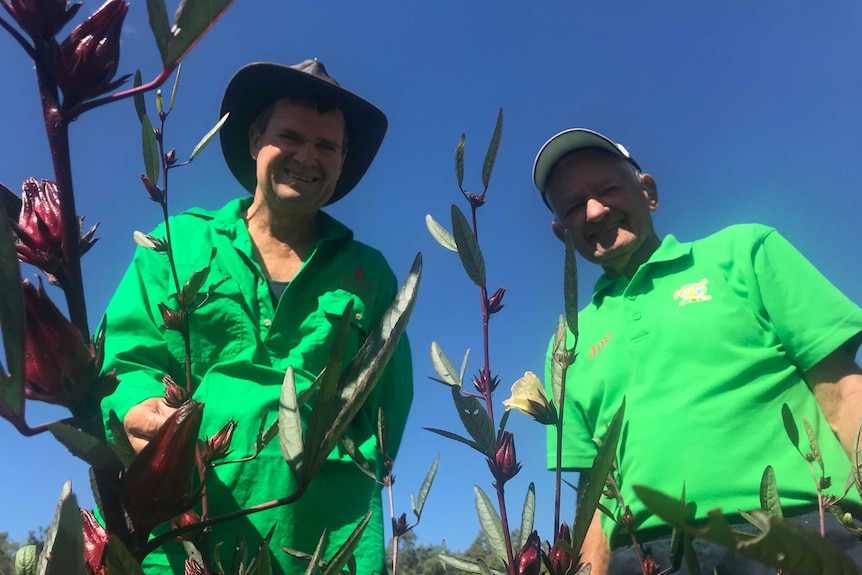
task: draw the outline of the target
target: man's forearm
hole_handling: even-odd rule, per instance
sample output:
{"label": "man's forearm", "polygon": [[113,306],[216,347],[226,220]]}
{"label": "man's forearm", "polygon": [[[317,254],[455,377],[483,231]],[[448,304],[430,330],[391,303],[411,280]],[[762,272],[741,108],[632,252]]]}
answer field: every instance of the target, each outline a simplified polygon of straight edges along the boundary
{"label": "man's forearm", "polygon": [[581,563],[591,563],[591,575],[606,575],[608,569],[610,558],[610,551],[607,538],[602,529],[600,523],[600,518],[601,512],[597,510],[594,515],[583,543],[581,550]]}
{"label": "man's forearm", "polygon": [[814,394],[831,428],[838,438],[847,454],[852,458],[854,450],[858,448],[856,444],[856,431],[862,417],[862,371],[853,358],[843,349],[838,349],[804,374]]}

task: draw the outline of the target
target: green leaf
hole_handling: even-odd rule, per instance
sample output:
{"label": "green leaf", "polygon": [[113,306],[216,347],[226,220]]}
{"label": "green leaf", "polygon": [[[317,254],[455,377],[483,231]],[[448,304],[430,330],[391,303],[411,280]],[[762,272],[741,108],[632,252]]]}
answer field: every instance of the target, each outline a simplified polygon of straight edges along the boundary
{"label": "green leaf", "polygon": [[462,133],[459,141],[456,147],[455,156],[455,169],[456,177],[459,187],[462,189],[464,172],[464,152],[466,137],[464,133]]}
{"label": "green leaf", "polygon": [[71,490],[71,482],[67,481],[63,486],[54,517],[47,531],[44,546],[38,558],[37,573],[44,575],[86,575],[83,557],[83,530],[80,512],[76,497]]}
{"label": "green leaf", "polygon": [[417,521],[421,518],[421,514],[426,500],[432,486],[438,467],[440,456],[438,454],[428,471],[419,489],[415,504],[412,506],[413,512],[417,519]]}
{"label": "green leaf", "polygon": [[483,455],[486,455],[483,447],[476,442],[446,430],[425,427],[423,429],[442,436],[462,443],[471,447]]}
{"label": "green leaf", "polygon": [[483,447],[483,453],[491,458],[496,450],[496,435],[490,418],[485,409],[475,396],[463,396],[459,388],[451,387],[453,400],[459,416],[466,430],[477,443]]}
{"label": "green leaf", "polygon": [[129,575],[144,575],[144,572],[139,563],[132,555],[123,542],[116,535],[110,535],[105,548],[104,561],[108,573],[112,575],[116,574]]}
{"label": "green leaf", "polygon": [[771,465],[766,467],[762,476],[759,493],[761,508],[772,516],[781,519],[783,516],[774,470]]}
{"label": "green leaf", "polygon": [[468,276],[478,287],[484,287],[486,282],[484,258],[469,223],[459,208],[453,204],[451,210],[453,234],[462,264]]}
{"label": "green leaf", "polygon": [[200,152],[202,152],[206,147],[218,133],[228,118],[230,113],[225,113],[217,123],[199,142],[194,148],[189,158],[189,161],[194,160]]}
{"label": "green leaf", "polygon": [[278,426],[279,444],[283,457],[290,467],[297,481],[302,477],[303,448],[302,425],[297,399],[293,367],[289,366],[286,371],[285,377],[282,384],[278,416]]}
{"label": "green leaf", "polygon": [[440,377],[442,381],[451,386],[460,388],[462,384],[459,374],[454,364],[439,346],[436,341],[432,341],[431,348],[431,356],[432,364],[435,370]]}
{"label": "green leaf", "polygon": [[325,528],[310,559],[309,564],[306,570],[306,575],[312,575],[317,574],[318,568],[321,564],[323,559],[322,555],[327,539],[327,532]]}
{"label": "green leaf", "polygon": [[377,473],[368,460],[356,446],[352,439],[348,435],[344,435],[340,440],[339,444],[348,455],[360,471],[376,482],[378,481]]}
{"label": "green leaf", "polygon": [[507,409],[506,411],[505,409],[498,425],[497,435],[496,436],[495,445],[499,445],[502,439],[503,433],[505,431],[508,419],[512,412],[512,410]]}
{"label": "green leaf", "polygon": [[176,69],[174,81],[171,94],[169,106],[169,111],[173,110],[175,100],[178,90],[181,72],[181,66],[183,65],[179,64]]}
{"label": "green leaf", "polygon": [[[559,409],[563,405],[562,400],[562,386],[563,366],[558,362],[552,359],[551,364],[551,380],[552,396],[555,406]],[[566,348],[566,324],[564,315],[560,314],[555,331],[552,350],[552,357]]]}
{"label": "green leaf", "polygon": [[474,491],[476,495],[475,504],[481,527],[490,548],[499,559],[505,563],[508,562],[504,533],[501,520],[496,510],[488,497],[480,487],[476,484]]}
{"label": "green leaf", "polygon": [[[482,568],[479,564],[457,557],[448,555],[444,554],[438,554],[438,557],[443,564],[453,567],[459,571],[470,573],[480,574],[483,573]],[[491,573],[495,575],[504,575],[500,572],[492,569]]]}
{"label": "green leaf", "polygon": [[360,523],[356,527],[341,546],[327,563],[322,575],[339,575],[342,569],[348,562],[361,539],[361,535],[371,519],[373,511],[369,511]]}
{"label": "green leaf", "polygon": [[517,548],[519,549],[523,547],[534,528],[535,507],[536,503],[535,486],[532,481],[528,487],[522,511],[521,523]]}
{"label": "green leaf", "polygon": [[161,118],[163,111],[163,98],[162,94],[161,89],[157,89],[155,98],[156,110]]}
{"label": "green leaf", "polygon": [[37,551],[36,545],[25,545],[18,549],[15,555],[14,574],[17,575],[36,575]]}
{"label": "green leaf", "polygon": [[825,473],[825,469],[821,451],[814,431],[806,417],[803,415],[803,423],[809,442],[812,454],[819,465],[821,469],[821,473]]}
{"label": "green leaf", "polygon": [[271,575],[272,571],[270,555],[270,544],[276,525],[274,522],[254,556],[248,564],[244,572],[246,575]]}
{"label": "green leaf", "polygon": [[[146,116],[146,106],[143,92],[137,92],[133,95],[134,104],[139,121],[143,123],[143,117]],[[135,73],[133,82],[133,86],[136,88],[142,86],[142,75],[139,68]]]}
{"label": "green leaf", "polygon": [[147,0],[147,7],[150,26],[159,51],[160,56],[163,63],[167,63],[168,47],[172,35],[168,19],[166,6],[164,0]]}
{"label": "green leaf", "polygon": [[601,495],[616,458],[617,448],[622,428],[626,402],[624,397],[620,407],[615,414],[610,424],[606,435],[599,448],[586,485],[578,497],[575,520],[572,530],[572,546],[579,554],[589,526],[592,520]]}
{"label": "green leaf", "polygon": [[[203,268],[192,273],[190,277],[182,287],[179,301],[181,311],[188,313],[193,307],[196,298],[199,292],[206,280],[211,270],[210,264]],[[214,251],[209,261],[211,262],[214,255]]]}
{"label": "green leaf", "polygon": [[459,381],[463,382],[465,375],[470,351],[469,347],[465,353],[460,370]]}
{"label": "green leaf", "polygon": [[788,405],[785,402],[782,406],[782,418],[786,433],[787,433],[788,437],[798,452],[799,450],[799,433],[798,428],[791,411]]}
{"label": "green leaf", "polygon": [[677,500],[649,487],[634,485],[635,493],[648,509],[673,526],[678,526],[694,537],[701,538],[735,551],[779,570],[786,575],[804,575],[814,573],[836,575],[858,575],[858,568],[832,541],[820,537],[817,532],[795,524],[788,520],[772,517],[760,510],[751,511],[751,516],[761,533],[753,534],[733,530],[720,509],[711,510],[708,514],[706,527],[700,528],[686,524],[686,507]]}
{"label": "green leaf", "polygon": [[154,185],[158,185],[160,173],[160,160],[158,144],[153,127],[147,115],[145,115],[141,117],[142,133],[142,143],[145,168],[145,172],[147,176]]}
{"label": "green leaf", "polygon": [[487,151],[483,166],[482,175],[482,180],[485,190],[488,187],[493,170],[499,148],[502,135],[503,119],[503,111],[501,107],[498,112],[495,128]]}
{"label": "green leaf", "polygon": [[163,62],[166,67],[172,66],[180,62],[184,57],[232,3],[233,0],[181,0],[175,16],[174,26],[171,30],[172,34],[167,50],[167,57],[163,57]]}
{"label": "green leaf", "polygon": [[369,334],[365,342],[341,374],[339,381],[341,407],[325,437],[321,449],[319,464],[322,465],[323,461],[346,430],[376,385],[405,330],[415,304],[421,275],[422,260],[421,254],[417,254],[406,280],[378,324]]}
{"label": "green leaf", "polygon": [[579,309],[578,300],[578,279],[574,243],[568,231],[566,231],[566,241],[564,275],[564,290],[565,312],[566,322],[569,329],[575,338],[575,346],[576,346],[578,335],[578,313]]}
{"label": "green leaf", "polygon": [[[685,553],[684,544],[685,533],[680,529],[674,528],[671,533],[670,548],[670,556],[671,566],[673,570],[678,570],[681,565],[684,554]],[[683,482],[682,492],[681,494],[680,501],[685,505],[685,483]]]}
{"label": "green leaf", "polygon": [[113,448],[123,465],[123,468],[127,468],[136,455],[133,449],[123,426],[114,410],[110,410],[108,415],[107,426],[113,439]]}
{"label": "green leaf", "polygon": [[48,425],[49,430],[59,442],[67,448],[73,455],[97,469],[118,477],[124,467],[119,457],[108,444],[100,441],[95,437],[73,426],[60,422],[53,422]]}
{"label": "green leaf", "polygon": [[458,249],[456,245],[455,240],[451,233],[435,220],[430,214],[426,214],[425,220],[427,229],[435,240],[443,247],[453,252],[457,253]]}
{"label": "green leaf", "polygon": [[278,417],[267,427],[266,424],[266,418],[264,417],[261,421],[255,444],[257,453],[261,451],[278,435]]}
{"label": "green leaf", "polygon": [[0,403],[5,404],[15,417],[23,416],[24,408],[24,385],[23,381],[24,365],[24,310],[21,273],[13,233],[7,216],[0,214],[0,292],[3,296],[0,300],[0,337],[3,341],[10,377],[6,376],[5,370],[0,365]]}

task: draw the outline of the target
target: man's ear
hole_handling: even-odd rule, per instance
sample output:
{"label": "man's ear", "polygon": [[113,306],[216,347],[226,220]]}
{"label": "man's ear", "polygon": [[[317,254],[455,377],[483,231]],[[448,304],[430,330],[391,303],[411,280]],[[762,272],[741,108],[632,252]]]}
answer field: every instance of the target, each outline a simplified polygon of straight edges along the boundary
{"label": "man's ear", "polygon": [[248,130],[249,150],[250,155],[255,162],[259,153],[260,145],[261,135],[255,123],[252,123]]}
{"label": "man's ear", "polygon": [[648,201],[650,211],[656,212],[659,204],[656,180],[649,174],[645,173],[640,176],[641,182],[644,188],[644,193]]}
{"label": "man's ear", "polygon": [[555,218],[551,223],[551,227],[554,234],[562,243],[566,244],[565,234],[565,230],[559,223]]}

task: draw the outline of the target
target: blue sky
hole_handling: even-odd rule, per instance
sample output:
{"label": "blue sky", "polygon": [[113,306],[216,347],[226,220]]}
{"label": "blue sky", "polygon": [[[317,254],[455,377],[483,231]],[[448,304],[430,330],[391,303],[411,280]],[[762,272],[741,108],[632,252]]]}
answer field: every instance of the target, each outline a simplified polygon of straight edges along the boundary
{"label": "blue sky", "polygon": [[[427,379],[433,373],[428,350],[434,340],[453,358],[474,349],[468,372],[477,372],[482,339],[477,290],[462,271],[457,256],[439,247],[424,229],[428,212],[448,226],[450,203],[464,205],[453,174],[453,152],[461,132],[467,133],[465,186],[479,192],[481,164],[499,106],[506,113],[503,139],[486,206],[480,210],[480,234],[491,290],[506,286],[505,309],[491,321],[492,371],[501,378],[498,403],[508,396],[508,387],[527,370],[542,372],[546,345],[562,307],[562,245],[550,234],[550,216],[531,183],[530,168],[540,144],[559,130],[580,125],[596,129],[621,142],[658,182],[661,206],[655,217],[657,231],[688,241],[742,221],[776,226],[855,302],[862,303],[862,272],[857,251],[862,199],[860,164],[862,117],[862,47],[857,38],[862,5],[852,0],[818,3],[798,1],[536,2],[442,1],[422,3],[381,2],[237,2],[184,62],[180,92],[165,135],[182,160],[216,120],[223,88],[236,69],[250,61],[267,60],[291,64],[317,56],[339,82],[377,104],[389,116],[390,130],[377,159],[357,189],[329,211],[354,229],[357,238],[382,250],[402,280],[417,251],[425,256],[424,278],[409,331],[414,354],[415,402],[396,467],[396,513],[409,512],[409,492],[416,492],[436,453],[442,454],[438,475],[417,533],[421,541],[463,550],[480,530],[473,506],[473,484],[491,492],[488,468],[472,450],[422,430],[430,426],[462,432],[447,389]],[[88,223],[101,222],[100,241],[84,260],[91,325],[95,325],[133,252],[132,230],[151,230],[161,215],[141,186],[140,129],[130,100],[84,114],[71,128],[78,210]],[[48,525],[63,481],[70,478],[83,503],[91,503],[85,467],[46,436],[26,440],[0,420],[0,530],[21,541],[30,529]],[[0,34],[2,88],[0,182],[17,191],[25,177],[53,178],[31,63],[7,34]],[[544,429],[516,413],[510,420],[523,470],[506,491],[515,518],[530,480],[537,485],[539,535],[551,538],[552,474],[544,470]],[[216,143],[189,167],[171,173],[172,212],[196,205],[214,208],[244,193],[230,175]],[[142,70],[145,81],[158,73],[158,55],[148,27],[144,1],[133,1],[123,31],[120,73]],[[62,411],[28,405],[32,424],[63,416]],[[581,299],[587,298],[599,273],[581,265]],[[567,493],[562,516],[572,521],[574,497]],[[80,14],[93,12],[99,4],[87,1]]]}

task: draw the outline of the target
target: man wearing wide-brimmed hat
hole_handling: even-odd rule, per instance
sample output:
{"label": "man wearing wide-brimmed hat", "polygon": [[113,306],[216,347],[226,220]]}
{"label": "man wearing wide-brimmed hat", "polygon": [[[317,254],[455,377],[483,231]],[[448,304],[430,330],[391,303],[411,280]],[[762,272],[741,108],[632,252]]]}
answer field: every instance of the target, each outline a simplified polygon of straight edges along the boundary
{"label": "man wearing wide-brimmed hat", "polygon": [[[578,315],[577,360],[567,371],[562,467],[588,474],[597,450],[593,437],[604,437],[609,423],[625,398],[626,407],[615,475],[622,500],[602,498],[613,518],[597,511],[584,542],[582,560],[591,562],[593,575],[626,575],[670,568],[673,551],[682,551],[682,538],[671,551],[671,529],[638,496],[637,485],[655,488],[676,499],[683,490],[693,520],[704,522],[720,507],[727,522],[753,533],[738,512],[759,509],[766,500],[775,513],[775,497],[760,492],[764,470],[771,465],[786,518],[817,530],[818,487],[805,460],[785,436],[782,406],[789,406],[799,428],[806,418],[833,486],[825,491],[840,497],[851,467],[848,455],[855,453],[856,430],[862,416],[862,372],[854,359],[862,337],[862,310],[841,293],[773,228],[754,224],[735,225],[689,243],[655,233],[652,215],[659,207],[657,181],[640,167],[625,147],[594,131],[576,127],[556,134],[541,147],[534,164],[533,181],[553,214],[552,230],[561,241],[568,237],[582,258],[604,269],[589,300]],[[785,562],[770,567],[699,539],[687,547],[680,573],[695,572],[758,575],[777,572],[833,572],[812,555],[802,568],[789,548],[776,550],[769,560]],[[854,553],[856,562],[862,562],[862,546],[827,512],[826,537]],[[840,505],[858,514],[861,494],[854,488]],[[645,551],[660,567],[640,569]],[[549,435],[549,462],[555,462],[556,437]],[[632,546],[631,528],[642,547]],[[575,345],[575,336],[569,332],[567,346]],[[548,378],[554,364],[549,351]]]}
{"label": "man wearing wide-brimmed hat", "polygon": [[[268,426],[277,416],[282,381],[289,366],[293,368],[298,394],[307,389],[324,367],[338,321],[349,304],[354,305],[346,353],[351,358],[392,301],[397,289],[395,277],[380,252],[353,239],[352,231],[320,210],[353,190],[374,159],[388,124],[381,110],[338,85],[316,59],[290,67],[269,63],[254,63],[239,70],[226,88],[221,111],[231,115],[219,134],[225,159],[236,179],[253,196],[240,198],[215,211],[193,209],[169,220],[180,283],[210,263],[211,251],[216,250],[202,294],[211,290],[208,301],[191,315],[191,366],[195,399],[206,403],[201,437],[213,437],[230,418],[238,422],[231,444],[230,460],[252,457],[262,419]],[[145,445],[172,410],[163,402],[165,373],[184,383],[185,348],[179,333],[163,328],[159,302],[177,306],[167,255],[140,247],[107,311],[106,370],[115,369],[122,381],[116,393],[103,402],[104,413],[116,410],[136,450]],[[374,513],[355,552],[358,573],[380,573],[383,566],[383,519],[379,484],[359,470],[344,450],[337,447],[299,502],[215,526],[209,537],[211,548],[223,541],[222,557],[242,532],[249,550],[256,549],[274,524],[272,543],[275,573],[304,573],[307,565],[279,550],[279,545],[311,554],[325,528],[328,538],[327,559],[370,510]],[[286,496],[297,486],[275,440],[250,462],[217,466],[207,485],[210,518]],[[412,397],[412,370],[407,338],[401,341],[380,382],[347,433],[377,473],[385,473],[383,459],[374,446],[378,407],[385,411],[389,456],[397,452]],[[185,553],[178,546],[148,560],[147,573],[181,572]],[[166,230],[160,225],[151,235],[164,239]]]}

